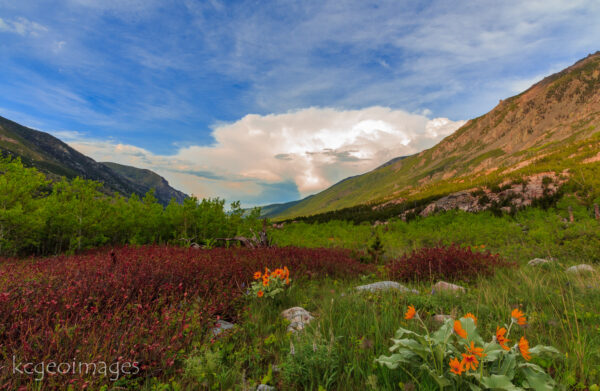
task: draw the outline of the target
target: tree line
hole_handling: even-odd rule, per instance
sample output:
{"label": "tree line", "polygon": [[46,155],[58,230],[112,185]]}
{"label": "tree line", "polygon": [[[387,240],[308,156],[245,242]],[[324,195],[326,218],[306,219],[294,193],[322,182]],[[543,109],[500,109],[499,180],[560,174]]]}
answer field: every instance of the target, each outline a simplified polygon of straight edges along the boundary
{"label": "tree line", "polygon": [[166,207],[162,206],[154,195],[154,190],[150,191],[142,198],[134,194],[128,197],[119,194],[107,195],[101,191],[102,183],[77,177],[71,180],[64,178],[52,181],[36,169],[24,166],[20,159],[0,156],[0,255],[5,256],[53,254],[78,251],[106,245],[145,244],[157,243],[168,244],[189,244],[195,242],[202,244],[215,245],[215,239],[247,234],[260,228],[260,209],[254,209],[249,212],[242,209],[239,201],[230,204],[230,209],[226,211],[225,200],[217,198],[199,200],[195,197],[190,197],[180,204],[173,199]]}

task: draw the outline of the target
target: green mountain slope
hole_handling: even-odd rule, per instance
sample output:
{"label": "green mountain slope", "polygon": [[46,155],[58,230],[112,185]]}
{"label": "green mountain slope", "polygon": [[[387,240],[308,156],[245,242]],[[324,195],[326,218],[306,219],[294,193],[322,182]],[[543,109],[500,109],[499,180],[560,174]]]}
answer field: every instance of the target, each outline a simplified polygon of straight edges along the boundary
{"label": "green mountain slope", "polygon": [[171,187],[166,179],[151,170],[138,168],[130,166],[109,162],[101,162],[117,173],[123,176],[133,182],[142,186],[148,190],[153,189],[155,190],[155,196],[160,200],[169,200],[173,198],[179,203],[183,203],[187,195]]}
{"label": "green mountain slope", "polygon": [[[146,173],[139,180],[123,175],[104,164],[99,163],[77,151],[57,138],[47,133],[26,127],[0,116],[0,154],[20,157],[25,165],[35,167],[48,176],[55,179],[63,176],[69,178],[79,177],[102,182],[106,192],[117,192],[124,195],[136,194],[143,196],[150,188],[152,183],[161,183],[157,179]],[[168,204],[173,192],[177,192],[176,198],[180,197],[181,193],[175,190],[159,193],[157,188],[157,197],[162,204]],[[151,173],[161,178],[157,174]]]}
{"label": "green mountain slope", "polygon": [[443,195],[483,184],[497,183],[503,178],[545,171],[571,169],[580,165],[596,164],[600,157],[600,51],[556,74],[549,76],[519,95],[503,100],[489,113],[469,121],[462,127],[432,148],[415,155],[396,161],[367,173],[341,182],[283,211],[278,217],[285,218],[310,215],[357,205],[414,200]]}

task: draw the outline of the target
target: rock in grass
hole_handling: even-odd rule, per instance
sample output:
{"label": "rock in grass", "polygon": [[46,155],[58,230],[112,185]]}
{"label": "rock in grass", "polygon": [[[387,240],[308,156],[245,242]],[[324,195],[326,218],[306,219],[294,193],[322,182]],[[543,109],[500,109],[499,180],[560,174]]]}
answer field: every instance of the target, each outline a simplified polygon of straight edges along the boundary
{"label": "rock in grass", "polygon": [[445,323],[448,319],[452,319],[452,316],[443,314],[437,314],[432,317],[433,321],[440,323]]}
{"label": "rock in grass", "polygon": [[402,292],[410,292],[415,294],[419,294],[419,291],[412,289],[410,289],[397,282],[391,281],[382,281],[364,285],[358,286],[354,289],[359,290],[363,290],[372,292],[382,290],[393,289],[398,290]]}
{"label": "rock in grass", "polygon": [[293,307],[282,311],[281,315],[290,322],[290,323],[287,329],[288,332],[296,332],[304,329],[305,325],[309,324],[314,317],[307,311],[301,307]]}
{"label": "rock in grass", "polygon": [[216,336],[226,330],[231,329],[235,326],[231,323],[223,320],[218,320],[215,326],[212,330],[213,335]]}
{"label": "rock in grass", "polygon": [[531,260],[528,263],[529,266],[536,266],[548,264],[552,262],[552,260],[549,260],[541,258],[535,258]]}
{"label": "rock in grass", "polygon": [[434,294],[442,292],[450,292],[463,293],[465,292],[465,288],[461,286],[446,282],[442,281],[438,281],[432,288],[432,290],[431,294]]}
{"label": "rock in grass", "polygon": [[593,267],[591,265],[585,264],[582,264],[578,265],[572,266],[567,269],[566,268],[566,272],[572,274],[591,273],[595,271]]}
{"label": "rock in grass", "polygon": [[275,387],[264,384],[261,384],[257,386],[256,391],[276,391],[276,389]]}

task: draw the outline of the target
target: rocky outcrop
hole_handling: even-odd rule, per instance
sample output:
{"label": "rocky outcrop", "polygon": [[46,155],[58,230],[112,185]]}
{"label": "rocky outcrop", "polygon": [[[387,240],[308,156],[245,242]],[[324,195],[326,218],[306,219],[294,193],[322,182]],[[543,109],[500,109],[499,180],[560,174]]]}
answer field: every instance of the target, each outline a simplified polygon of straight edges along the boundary
{"label": "rocky outcrop", "polygon": [[295,332],[303,330],[307,324],[309,324],[314,318],[308,311],[301,307],[293,307],[283,311],[280,315],[290,322],[287,329],[288,332]]}
{"label": "rocky outcrop", "polygon": [[446,282],[442,281],[438,281],[432,288],[432,294],[436,294],[444,292],[447,293],[463,293],[465,292],[465,288],[461,286]]}
{"label": "rocky outcrop", "polygon": [[517,182],[504,182],[494,189],[487,188],[473,189],[453,193],[432,202],[419,212],[414,208],[404,212],[399,216],[405,220],[407,215],[417,213],[421,216],[425,217],[437,212],[456,210],[461,210],[467,212],[479,212],[496,207],[505,212],[510,212],[513,208],[518,209],[529,206],[537,199],[555,195],[568,178],[568,173],[557,174],[553,172],[546,172],[526,177]]}

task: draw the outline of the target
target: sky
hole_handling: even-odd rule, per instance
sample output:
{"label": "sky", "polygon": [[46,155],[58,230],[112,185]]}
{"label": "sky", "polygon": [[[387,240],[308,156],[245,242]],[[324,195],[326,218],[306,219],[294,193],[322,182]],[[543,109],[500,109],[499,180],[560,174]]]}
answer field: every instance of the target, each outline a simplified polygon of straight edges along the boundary
{"label": "sky", "polygon": [[166,0],[0,0],[0,115],[30,127],[51,133],[97,161],[111,161],[155,170],[177,188],[198,197],[218,197],[250,206],[289,201],[316,193],[349,176],[365,173],[393,158],[413,154],[436,144],[471,118],[482,115],[503,99],[521,92],[539,80],[600,49],[600,1],[594,0],[367,1],[323,0],[272,1]]}

